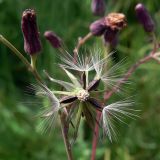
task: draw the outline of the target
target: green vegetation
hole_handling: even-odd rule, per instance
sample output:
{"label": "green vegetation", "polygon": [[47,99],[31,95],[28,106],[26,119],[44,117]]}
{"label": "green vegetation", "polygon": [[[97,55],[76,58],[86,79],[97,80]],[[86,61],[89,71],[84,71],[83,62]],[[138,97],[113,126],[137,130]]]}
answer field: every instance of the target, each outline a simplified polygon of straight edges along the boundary
{"label": "green vegetation", "polygon": [[[27,70],[22,62],[14,55],[4,45],[0,44],[0,121],[0,160],[51,160],[55,159],[60,160],[67,160],[59,123],[53,133],[42,135],[36,128],[38,121],[35,116],[40,108],[45,102],[40,102],[33,96],[26,94],[26,88],[31,83],[36,84],[34,78]],[[4,35],[7,39],[27,57],[23,50],[23,38],[20,27],[21,15],[24,9],[29,8],[34,8],[37,13],[38,23],[43,45],[43,50],[38,60],[38,67],[42,76],[45,77],[42,71],[44,69],[63,80],[63,74],[55,67],[55,63],[59,62],[58,54],[61,54],[50,46],[43,36],[44,31],[49,29],[54,30],[64,41],[70,53],[72,51],[77,41],[77,37],[86,35],[89,32],[88,25],[97,18],[92,15],[90,8],[90,0],[46,0],[33,1],[27,0],[0,0],[0,33]],[[130,77],[131,84],[123,88],[125,91],[123,95],[113,96],[110,101],[121,100],[121,97],[128,97],[132,96],[136,103],[135,107],[141,110],[139,119],[130,121],[129,126],[123,125],[119,127],[119,142],[110,143],[107,138],[104,142],[99,142],[97,150],[97,160],[145,160],[149,159],[154,160],[160,160],[160,84],[160,65],[153,61],[143,65]],[[152,46],[149,42],[149,38],[137,21],[134,11],[134,6],[140,1],[134,0],[127,1],[119,0],[107,0],[107,4],[106,13],[117,11],[126,14],[129,26],[120,33],[119,42],[115,56],[117,61],[126,57],[125,71],[132,64],[145,55],[151,50]],[[75,160],[90,160],[92,135],[92,131],[85,123],[81,125],[77,141],[73,148]],[[156,22],[156,35],[160,35],[160,10],[158,0],[145,0],[144,3],[152,15]],[[101,46],[101,38],[94,38],[90,41],[88,41],[84,47],[88,47],[92,48],[95,44]]]}

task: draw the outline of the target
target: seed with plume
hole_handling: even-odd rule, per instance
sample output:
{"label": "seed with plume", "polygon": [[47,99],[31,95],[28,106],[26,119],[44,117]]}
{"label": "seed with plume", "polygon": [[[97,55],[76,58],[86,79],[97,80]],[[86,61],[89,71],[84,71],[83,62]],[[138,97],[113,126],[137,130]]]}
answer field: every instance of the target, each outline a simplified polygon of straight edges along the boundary
{"label": "seed with plume", "polygon": [[103,0],[92,0],[91,7],[93,14],[97,16],[104,16],[105,12],[105,1]]}
{"label": "seed with plume", "polygon": [[143,26],[145,31],[148,32],[153,32],[154,30],[154,23],[148,11],[143,4],[140,3],[136,5],[135,10],[137,17],[139,21]]}
{"label": "seed with plume", "polygon": [[54,32],[50,31],[46,31],[44,34],[45,38],[49,41],[53,48],[60,48],[62,44],[62,41],[61,40]]}
{"label": "seed with plume", "polygon": [[31,55],[36,54],[41,51],[42,47],[41,46],[41,41],[40,41],[38,29],[36,19],[36,14],[34,10],[32,9],[26,9],[23,13],[22,15],[21,26],[24,39],[24,48],[25,52]]}
{"label": "seed with plume", "polygon": [[100,19],[92,23],[91,22],[90,28],[90,32],[95,36],[101,36],[105,31],[106,27],[104,23],[104,18]]}

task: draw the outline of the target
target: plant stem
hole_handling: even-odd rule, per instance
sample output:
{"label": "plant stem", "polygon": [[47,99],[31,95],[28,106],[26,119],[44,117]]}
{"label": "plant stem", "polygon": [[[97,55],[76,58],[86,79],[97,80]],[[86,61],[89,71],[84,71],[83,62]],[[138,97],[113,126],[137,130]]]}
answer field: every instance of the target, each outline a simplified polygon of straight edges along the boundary
{"label": "plant stem", "polygon": [[[151,59],[156,60],[159,64],[160,62],[159,58],[158,60],[159,53],[156,53],[156,52],[158,48],[154,47],[152,51],[151,51],[149,55],[145,56],[145,57],[140,59],[139,61],[129,68],[129,69],[126,73],[121,81],[117,82],[117,84],[113,87],[111,91],[105,93],[104,96],[104,102],[106,102],[113,94],[114,93],[120,88],[122,84],[124,84],[135,71],[139,66],[151,60]],[[91,160],[95,160],[96,150],[98,138],[99,129],[99,125],[97,123],[95,126],[95,131],[94,129],[95,134],[92,141],[92,151]],[[99,119],[101,115],[102,114],[97,112],[97,119]]]}
{"label": "plant stem", "polygon": [[[96,155],[96,151],[98,139],[99,131],[99,125],[96,123],[95,125],[93,137],[92,143],[92,147],[91,160],[95,160]],[[97,121],[99,121],[101,116],[101,112],[97,111],[96,113],[96,117]]]}
{"label": "plant stem", "polygon": [[31,71],[38,83],[42,86],[43,82],[38,73],[35,67],[34,69],[32,66],[28,61],[22,54],[22,53],[17,50],[8,40],[1,35],[0,36],[0,41],[5,45],[19,58],[26,66],[29,70],[30,71]]}
{"label": "plant stem", "polygon": [[76,63],[78,54],[78,52],[81,46],[88,40],[93,36],[92,33],[89,32],[87,35],[82,38],[80,38],[79,37],[78,42],[74,50],[73,49],[74,57],[74,63]]}
{"label": "plant stem", "polygon": [[28,69],[32,70],[32,67],[28,61],[15,47],[6,39],[1,35],[0,36],[0,41],[10,49],[12,50],[15,55],[19,57],[19,60],[20,58],[22,62],[26,65]]}
{"label": "plant stem", "polygon": [[121,85],[125,83],[125,80],[126,82],[133,73],[140,65],[145,63],[152,59],[153,59],[152,52],[150,52],[152,53],[148,55],[141,59],[136,63],[132,66],[130,68],[124,76],[122,80],[118,81],[116,85],[115,84],[115,88],[114,86],[111,91],[105,93],[104,96],[104,100],[107,101],[113,94],[114,93],[118,90],[120,90],[118,89],[122,86]]}
{"label": "plant stem", "polygon": [[69,124],[66,122],[66,116],[67,112],[65,109],[64,112],[62,112],[60,116],[61,122],[61,127],[63,139],[64,141],[67,154],[68,160],[73,160],[73,157],[70,143],[68,137]]}

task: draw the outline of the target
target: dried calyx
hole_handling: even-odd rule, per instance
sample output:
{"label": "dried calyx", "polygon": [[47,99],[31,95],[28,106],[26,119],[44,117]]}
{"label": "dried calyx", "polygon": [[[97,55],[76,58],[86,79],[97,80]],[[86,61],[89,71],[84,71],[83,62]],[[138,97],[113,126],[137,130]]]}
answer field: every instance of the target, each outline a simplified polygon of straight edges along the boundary
{"label": "dried calyx", "polygon": [[117,31],[117,32],[121,30],[127,26],[127,23],[125,15],[121,13],[111,13],[109,14],[105,17],[98,20],[94,22],[90,25],[90,29],[91,33],[95,36],[100,36],[104,34],[107,29],[108,31],[108,29],[113,31]]}

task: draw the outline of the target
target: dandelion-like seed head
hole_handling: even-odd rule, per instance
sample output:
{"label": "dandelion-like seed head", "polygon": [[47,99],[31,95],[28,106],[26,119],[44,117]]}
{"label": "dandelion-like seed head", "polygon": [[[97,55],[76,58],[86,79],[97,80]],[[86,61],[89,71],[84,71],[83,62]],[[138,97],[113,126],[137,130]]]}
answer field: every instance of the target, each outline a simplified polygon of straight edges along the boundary
{"label": "dandelion-like seed head", "polygon": [[111,141],[116,138],[116,133],[115,129],[114,120],[118,122],[124,122],[124,117],[128,117],[131,118],[136,116],[131,112],[135,110],[130,108],[133,103],[131,103],[128,101],[123,101],[115,103],[108,105],[103,104],[101,98],[104,93],[100,88],[101,84],[105,86],[109,86],[113,87],[120,79],[121,81],[120,75],[116,75],[115,71],[119,69],[121,62],[111,67],[110,68],[108,64],[111,54],[102,58],[102,53],[98,51],[93,54],[93,53],[86,57],[84,56],[78,56],[78,60],[73,64],[73,57],[67,52],[66,56],[62,58],[62,64],[60,65],[65,75],[71,80],[69,81],[53,79],[47,72],[45,72],[46,76],[54,83],[56,83],[64,88],[63,90],[58,90],[50,89],[46,86],[43,86],[40,94],[49,98],[51,102],[50,108],[45,109],[41,115],[49,125],[47,125],[46,129],[53,125],[57,119],[57,116],[60,110],[62,113],[65,107],[68,113],[67,116],[67,122],[73,126],[74,133],[73,139],[76,139],[81,118],[85,118],[88,125],[92,128],[94,127],[95,123],[99,123],[96,117],[96,111],[100,111],[102,116],[101,121],[101,125],[99,124],[103,130],[104,135],[107,135]]}

